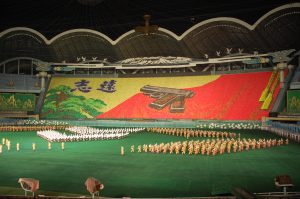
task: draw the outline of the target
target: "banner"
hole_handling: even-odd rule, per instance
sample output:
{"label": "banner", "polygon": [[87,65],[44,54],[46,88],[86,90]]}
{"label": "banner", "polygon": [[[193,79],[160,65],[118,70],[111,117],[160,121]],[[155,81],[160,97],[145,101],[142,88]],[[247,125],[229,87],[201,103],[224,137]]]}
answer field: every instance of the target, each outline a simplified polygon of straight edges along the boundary
{"label": "banner", "polygon": [[0,93],[0,111],[34,111],[35,107],[35,95],[33,94],[28,94],[10,93]]}
{"label": "banner", "polygon": [[287,93],[287,112],[292,113],[300,113],[300,90],[289,90]]}
{"label": "banner", "polygon": [[[97,78],[87,77],[83,78],[53,77],[49,86],[42,110],[41,118],[52,119],[203,119],[226,120],[260,120],[262,116],[267,116],[269,111],[260,110],[259,96],[265,87],[271,74],[270,72],[264,72],[262,73],[251,73],[247,74],[196,76],[166,77],[113,78]],[[276,97],[276,91],[273,96]]]}

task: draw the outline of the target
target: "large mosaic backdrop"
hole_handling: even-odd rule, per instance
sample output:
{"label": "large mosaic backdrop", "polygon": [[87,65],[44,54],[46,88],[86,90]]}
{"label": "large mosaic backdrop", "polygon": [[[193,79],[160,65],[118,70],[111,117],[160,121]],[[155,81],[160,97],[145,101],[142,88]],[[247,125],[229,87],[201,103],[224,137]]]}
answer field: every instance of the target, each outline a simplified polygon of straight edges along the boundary
{"label": "large mosaic backdrop", "polygon": [[74,78],[56,77],[52,78],[42,111],[42,117],[47,118],[74,119],[84,119],[88,118],[101,119],[115,118],[136,119],[148,118],[155,119],[207,119],[230,120],[259,120],[263,116],[268,115],[268,110],[261,110],[261,103],[259,99],[266,86],[271,75],[270,71],[260,73],[238,74],[230,75],[172,77],[142,78]]}

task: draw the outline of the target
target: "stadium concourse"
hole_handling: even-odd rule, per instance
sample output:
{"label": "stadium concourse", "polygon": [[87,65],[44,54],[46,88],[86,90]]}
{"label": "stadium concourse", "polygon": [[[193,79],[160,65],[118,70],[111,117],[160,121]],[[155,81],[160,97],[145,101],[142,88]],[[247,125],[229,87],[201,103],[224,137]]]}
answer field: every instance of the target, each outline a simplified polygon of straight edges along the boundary
{"label": "stadium concourse", "polygon": [[215,1],[207,2],[175,0],[171,2],[163,0],[144,1],[132,0],[77,0],[29,1],[2,0],[0,7],[0,198],[189,198],[226,199],[249,198],[273,199],[286,198],[300,198],[300,48],[300,19],[300,2],[277,0],[263,2],[254,0],[244,5],[237,1]]}

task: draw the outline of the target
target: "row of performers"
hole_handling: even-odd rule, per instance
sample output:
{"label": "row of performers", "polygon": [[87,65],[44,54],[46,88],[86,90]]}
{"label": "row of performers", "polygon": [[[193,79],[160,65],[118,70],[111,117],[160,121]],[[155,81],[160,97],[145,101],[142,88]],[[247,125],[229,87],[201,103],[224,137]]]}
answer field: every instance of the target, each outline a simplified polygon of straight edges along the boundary
{"label": "row of performers", "polygon": [[[154,127],[156,128],[147,128],[147,131],[150,132],[164,134],[176,136],[183,136],[187,138],[192,137],[210,137],[215,138],[213,137],[220,138],[236,138],[236,133],[225,132],[209,131],[202,130],[196,129],[189,129],[171,128],[160,128]],[[239,136],[240,138],[240,133]]]}
{"label": "row of performers", "polygon": [[[0,154],[2,154],[3,150],[3,146],[6,146],[7,147],[7,151],[10,151],[11,149],[11,141],[8,139],[2,138],[2,144],[0,144]],[[16,144],[16,151],[20,151],[21,146],[19,142],[17,143]],[[36,143],[32,143],[32,150],[35,151],[36,149]],[[64,150],[65,148],[65,143],[63,142],[61,142],[61,149]],[[48,142],[48,150],[51,150],[52,147],[51,142]]]}
{"label": "row of performers", "polygon": [[31,125],[27,126],[0,126],[0,132],[15,132],[28,131],[32,131],[49,130],[63,130],[68,126],[62,125],[52,125],[42,126]]}
{"label": "row of performers", "polygon": [[[249,150],[270,148],[275,146],[279,146],[290,143],[287,138],[285,141],[282,138],[277,140],[275,139],[243,139],[244,140],[237,139],[233,139],[226,138],[228,139],[218,139],[206,140],[198,141],[200,140],[194,141],[175,142],[156,144],[152,145],[152,144],[148,145],[146,144],[137,146],[137,152],[141,153],[142,152],[162,153],[167,154],[165,153],[186,154],[187,152],[191,155],[192,154],[196,155],[200,154],[205,155],[213,155],[235,152],[233,153],[244,151],[248,151]],[[131,153],[135,152],[135,147],[133,144],[131,147]],[[121,151],[122,154],[122,148]]]}

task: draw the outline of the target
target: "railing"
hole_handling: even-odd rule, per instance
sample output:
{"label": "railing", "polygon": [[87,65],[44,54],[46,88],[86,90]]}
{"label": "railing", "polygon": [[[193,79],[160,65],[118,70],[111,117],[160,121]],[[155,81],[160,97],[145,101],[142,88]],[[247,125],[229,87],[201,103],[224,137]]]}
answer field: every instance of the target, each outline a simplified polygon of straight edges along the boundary
{"label": "railing", "polygon": [[296,142],[300,143],[300,126],[298,125],[291,124],[287,124],[276,122],[268,121],[267,120],[266,125],[263,126],[262,129],[267,130],[276,134],[282,137],[285,137]]}
{"label": "railing", "polygon": [[288,132],[295,133],[299,133],[300,135],[300,125],[298,124],[291,124],[276,122],[270,121],[268,121],[265,123],[271,127],[280,129],[290,131]]}

